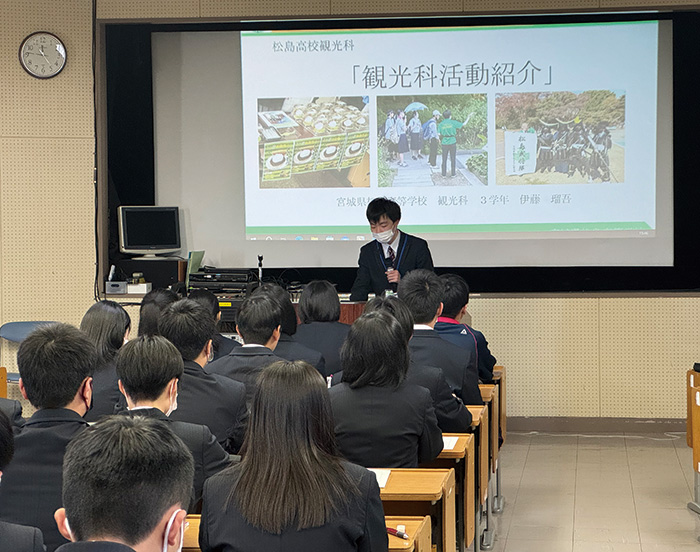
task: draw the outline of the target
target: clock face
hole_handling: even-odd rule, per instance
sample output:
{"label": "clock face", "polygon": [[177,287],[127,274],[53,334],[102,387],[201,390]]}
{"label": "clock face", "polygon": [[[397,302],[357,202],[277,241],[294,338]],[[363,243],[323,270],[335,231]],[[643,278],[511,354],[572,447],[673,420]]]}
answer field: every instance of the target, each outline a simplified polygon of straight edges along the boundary
{"label": "clock face", "polygon": [[30,35],[24,40],[20,47],[19,54],[20,63],[25,70],[31,75],[38,78],[50,78],[56,76],[64,68],[66,61],[66,51],[63,42],[56,36],[50,33],[44,32],[38,32]]}

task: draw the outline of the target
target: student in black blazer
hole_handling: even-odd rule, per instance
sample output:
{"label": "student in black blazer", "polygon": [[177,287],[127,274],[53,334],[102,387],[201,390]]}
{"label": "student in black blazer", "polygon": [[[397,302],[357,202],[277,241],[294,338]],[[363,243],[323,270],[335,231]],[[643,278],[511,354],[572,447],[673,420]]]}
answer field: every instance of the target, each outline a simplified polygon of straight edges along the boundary
{"label": "student in black blazer", "polygon": [[194,470],[191,454],[166,424],[146,417],[111,416],[102,419],[74,440],[67,449],[63,470],[63,506],[55,512],[55,521],[62,535],[71,542],[60,547],[59,552],[156,552],[181,550]]}
{"label": "student in black blazer", "polygon": [[10,399],[0,398],[0,409],[9,419],[13,426],[20,427],[26,422],[22,416],[22,407],[19,401]]}
{"label": "student in black blazer", "polygon": [[339,458],[333,434],[332,417],[324,381],[312,366],[302,361],[281,361],[269,366],[261,375],[252,405],[251,421],[246,439],[241,463],[209,479],[205,486],[200,532],[200,547],[203,552],[255,552],[265,550],[356,552],[385,552],[389,547],[379,490],[374,473]]}
{"label": "student in black blazer", "polygon": [[245,386],[240,383],[210,372],[207,363],[212,353],[212,337],[215,332],[215,326],[212,318],[204,307],[190,299],[184,299],[170,305],[163,313],[159,323],[159,330],[162,336],[169,340],[179,351],[184,361],[184,373],[179,382],[178,407],[170,416],[174,420],[207,426],[225,450],[233,454],[237,453],[244,437],[248,414],[245,398]]}
{"label": "student in black blazer", "polygon": [[193,500],[188,510],[192,513],[197,513],[205,480],[230,465],[230,456],[219,444],[207,426],[172,420],[169,416],[178,408],[178,383],[184,372],[183,361],[178,350],[168,340],[161,336],[142,336],[124,345],[117,357],[117,371],[119,378],[119,388],[127,400],[128,411],[120,413],[133,416],[144,416],[163,421],[181,438],[193,456],[195,469]]}
{"label": "student in black blazer", "polygon": [[300,296],[298,312],[301,323],[297,328],[295,337],[298,342],[316,349],[321,352],[325,360],[325,371],[322,375],[326,376],[334,374],[342,370],[340,359],[340,350],[351,326],[339,322],[340,314],[340,303],[336,289],[331,283],[325,280],[314,280],[305,286]]}
{"label": "student in black blazer", "polygon": [[[43,538],[40,530],[34,527],[29,527],[0,521],[0,550],[10,552],[44,552]],[[0,409],[0,478],[4,469],[9,465],[14,453],[14,439],[12,425],[9,418]]]}
{"label": "student in black blazer", "polygon": [[409,354],[402,329],[396,318],[385,312],[370,312],[359,317],[353,324],[341,352],[343,367],[342,382],[329,390],[335,423],[335,432],[341,452],[349,461],[368,467],[417,467],[419,463],[433,460],[442,450],[443,442],[429,390],[405,381],[409,363]]}
{"label": "student in black blazer", "polygon": [[98,353],[98,362],[93,375],[93,402],[92,409],[86,414],[85,419],[90,422],[95,421],[105,415],[114,414],[115,408],[121,397],[118,387],[115,365],[115,356],[121,347],[129,337],[131,322],[130,316],[122,306],[113,301],[105,300],[93,304],[88,310],[81,321],[80,328],[94,344]]}
{"label": "student in black blazer", "polygon": [[243,346],[235,349],[228,355],[212,363],[210,369],[212,373],[232,379],[245,385],[247,402],[250,404],[255,391],[257,379],[261,371],[272,363],[283,359],[273,354],[280,337],[280,321],[282,317],[282,312],[280,304],[268,294],[259,294],[250,297],[243,302],[238,310],[236,329],[244,342]]}
{"label": "student in black blazer", "polygon": [[221,312],[218,299],[214,294],[207,290],[203,289],[196,289],[189,293],[188,298],[199,303],[207,309],[213,317],[217,327],[217,331],[213,338],[213,360],[216,360],[230,353],[235,348],[240,347],[240,343],[223,335],[218,331],[218,327],[221,317]]}
{"label": "student in black blazer", "polygon": [[40,528],[48,551],[52,552],[66,540],[59,533],[53,518],[54,511],[61,506],[62,466],[66,445],[89,426],[83,417],[90,407],[92,396],[92,374],[97,357],[95,347],[79,329],[65,324],[53,324],[36,329],[20,345],[17,356],[20,378],[19,387],[22,394],[37,410],[16,433],[14,458],[3,472],[0,487],[0,520]]}
{"label": "student in black blazer", "polygon": [[466,405],[479,405],[483,404],[479,388],[478,372],[473,353],[442,339],[434,327],[442,311],[443,283],[437,275],[427,270],[415,270],[401,280],[398,289],[399,298],[407,305],[413,317],[414,325],[413,336],[409,344],[413,361],[418,364],[436,366],[442,370],[451,389]]}
{"label": "student in black blazer", "polygon": [[381,296],[388,288],[396,292],[396,287],[401,278],[414,269],[433,269],[433,262],[426,240],[398,231],[401,214],[400,206],[395,202],[386,198],[374,198],[367,207],[366,214],[374,240],[363,246],[360,250],[358,273],[351,290],[350,301],[366,301],[370,292]]}

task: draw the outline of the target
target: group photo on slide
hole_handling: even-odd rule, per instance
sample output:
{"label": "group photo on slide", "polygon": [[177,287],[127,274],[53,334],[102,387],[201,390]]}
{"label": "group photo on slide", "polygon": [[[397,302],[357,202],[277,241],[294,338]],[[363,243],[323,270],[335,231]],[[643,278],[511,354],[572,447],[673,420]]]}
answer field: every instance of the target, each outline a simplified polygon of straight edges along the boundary
{"label": "group photo on slide", "polygon": [[[487,94],[436,95],[377,96],[378,153],[378,187],[453,186],[479,186],[488,184],[487,121]],[[447,160],[451,161],[450,172],[445,171]]]}
{"label": "group photo on slide", "polygon": [[544,184],[624,183],[625,153],[625,115],[626,95],[624,91],[606,90],[592,90],[581,92],[545,92],[496,94],[496,184],[503,185]]}

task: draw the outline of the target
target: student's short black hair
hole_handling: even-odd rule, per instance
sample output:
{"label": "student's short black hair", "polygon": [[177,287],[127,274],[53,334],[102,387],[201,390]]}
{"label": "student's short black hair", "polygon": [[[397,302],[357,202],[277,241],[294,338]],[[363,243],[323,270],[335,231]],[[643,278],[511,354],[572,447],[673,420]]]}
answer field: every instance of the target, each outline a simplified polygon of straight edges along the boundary
{"label": "student's short black hair", "polygon": [[390,295],[385,297],[377,296],[370,300],[365,306],[364,313],[375,312],[380,311],[385,312],[393,316],[399,323],[402,329],[406,343],[408,343],[413,334],[413,317],[407,305],[396,295]]}
{"label": "student's short black hair", "polygon": [[14,436],[11,422],[5,413],[0,409],[0,472],[5,470],[14,456]]}
{"label": "student's short black hair", "polygon": [[315,280],[307,284],[302,291],[299,302],[299,317],[302,323],[319,322],[331,322],[338,321],[340,317],[340,303],[335,286],[326,280]]}
{"label": "student's short black hair", "polygon": [[399,282],[397,292],[399,296],[409,308],[413,317],[415,324],[426,324],[432,321],[435,317],[442,301],[443,293],[443,284],[439,277],[432,271],[425,269],[416,269],[406,274]]}
{"label": "student's short black hair", "polygon": [[343,372],[342,381],[348,383],[353,389],[369,385],[398,387],[405,378],[409,363],[409,351],[404,332],[396,318],[386,312],[376,311],[360,315],[352,325],[341,349],[340,355]]}
{"label": "student's short black hair", "polygon": [[20,345],[17,355],[18,369],[29,401],[37,409],[65,407],[74,399],[85,379],[92,376],[97,362],[97,354],[95,346],[83,332],[68,324],[58,323],[40,327],[32,332]]}
{"label": "student's short black hair", "polygon": [[288,292],[282,286],[272,283],[265,283],[254,290],[251,296],[266,294],[273,298],[278,303],[281,310],[281,317],[279,323],[281,327],[281,332],[291,336],[295,334],[297,329],[297,315]]}
{"label": "student's short black hair", "polygon": [[166,424],[159,420],[138,416],[110,416],[104,418],[73,439],[67,447],[63,465],[63,504],[74,537],[80,542],[106,536],[115,537],[132,546],[144,541],[155,529],[167,511],[173,506],[186,509],[190,502],[194,471],[192,454]]}
{"label": "student's short black hair", "polygon": [[171,342],[178,350],[185,361],[192,361],[199,356],[209,340],[211,340],[216,332],[215,323],[208,310],[200,304],[190,299],[182,299],[168,306],[162,314],[159,324],[160,334]]}
{"label": "student's short black hair", "polygon": [[178,300],[178,296],[173,291],[166,289],[154,289],[146,294],[143,298],[140,306],[138,335],[159,335],[159,322],[162,312],[171,304]]}
{"label": "student's short black hair", "polygon": [[184,365],[180,352],[172,343],[162,336],[141,336],[134,340],[130,341],[121,348],[116,358],[116,372],[123,385],[126,392],[133,401],[152,401],[159,398],[170,381],[174,378],[180,379],[184,371]]}
{"label": "student's short black hair", "polygon": [[124,341],[125,334],[131,327],[131,318],[124,308],[119,304],[110,300],[104,300],[96,303],[91,306],[83,317],[79,328],[88,336],[95,345],[98,353],[100,364],[105,364],[113,359]]}
{"label": "student's short black hair", "polygon": [[377,223],[384,214],[393,222],[395,222],[401,218],[401,210],[399,204],[385,197],[380,197],[372,200],[368,205],[366,211],[366,217],[371,224]]}
{"label": "student's short black hair", "polygon": [[199,303],[210,311],[215,320],[220,311],[219,301],[216,296],[208,290],[202,289],[195,289],[189,293],[188,298]]}
{"label": "student's short black hair", "polygon": [[257,293],[246,299],[241,305],[237,313],[236,320],[237,329],[246,344],[252,344],[265,345],[271,338],[275,329],[280,326],[282,318],[282,308],[277,300],[270,293]]}
{"label": "student's short black hair", "polygon": [[456,274],[442,274],[439,279],[443,282],[444,287],[442,303],[443,303],[443,312],[444,316],[455,319],[462,308],[468,303],[470,290],[466,281],[460,276]]}

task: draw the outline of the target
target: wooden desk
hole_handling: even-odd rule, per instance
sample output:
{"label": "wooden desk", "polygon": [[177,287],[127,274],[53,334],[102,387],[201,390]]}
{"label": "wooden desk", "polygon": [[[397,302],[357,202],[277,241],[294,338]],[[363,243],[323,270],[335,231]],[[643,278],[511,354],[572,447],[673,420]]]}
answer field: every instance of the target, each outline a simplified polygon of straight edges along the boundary
{"label": "wooden desk", "polygon": [[4,367],[0,367],[0,398],[8,398],[7,389],[7,369]]}
{"label": "wooden desk", "polygon": [[409,517],[395,516],[386,516],[385,519],[386,526],[396,529],[397,525],[404,525],[410,538],[408,540],[402,539],[392,535],[388,535],[389,544],[388,548],[390,552],[406,551],[411,552],[431,552],[431,520],[430,516],[413,516]]}
{"label": "wooden desk", "polygon": [[429,513],[435,520],[435,529],[433,536],[438,552],[451,552],[455,551],[456,535],[455,488],[455,469],[434,469],[429,470],[417,468],[405,469],[392,469],[384,488],[379,489],[385,513],[389,515],[412,515]]}
{"label": "wooden desk", "polygon": [[479,473],[478,482],[478,493],[480,505],[486,500],[488,489],[488,468],[489,464],[488,459],[489,454],[488,445],[488,410],[487,406],[466,406],[472,415],[472,426],[476,435],[475,447],[477,467]]}
{"label": "wooden desk", "polygon": [[199,544],[198,540],[201,515],[189,514],[186,519],[188,524],[185,529],[184,536],[183,552],[200,552]]}
{"label": "wooden desk", "polygon": [[489,416],[490,420],[489,433],[489,454],[491,467],[491,471],[495,474],[498,457],[499,447],[499,391],[497,386],[493,384],[483,384],[479,386],[483,400],[489,408]]}
{"label": "wooden desk", "polygon": [[500,435],[504,443],[506,438],[507,419],[506,402],[506,370],[504,366],[494,366],[493,375],[494,383],[498,386],[500,399],[499,406],[500,428]]}
{"label": "wooden desk", "polygon": [[340,307],[340,316],[339,321],[346,324],[351,325],[363,312],[366,302],[341,302]]}

